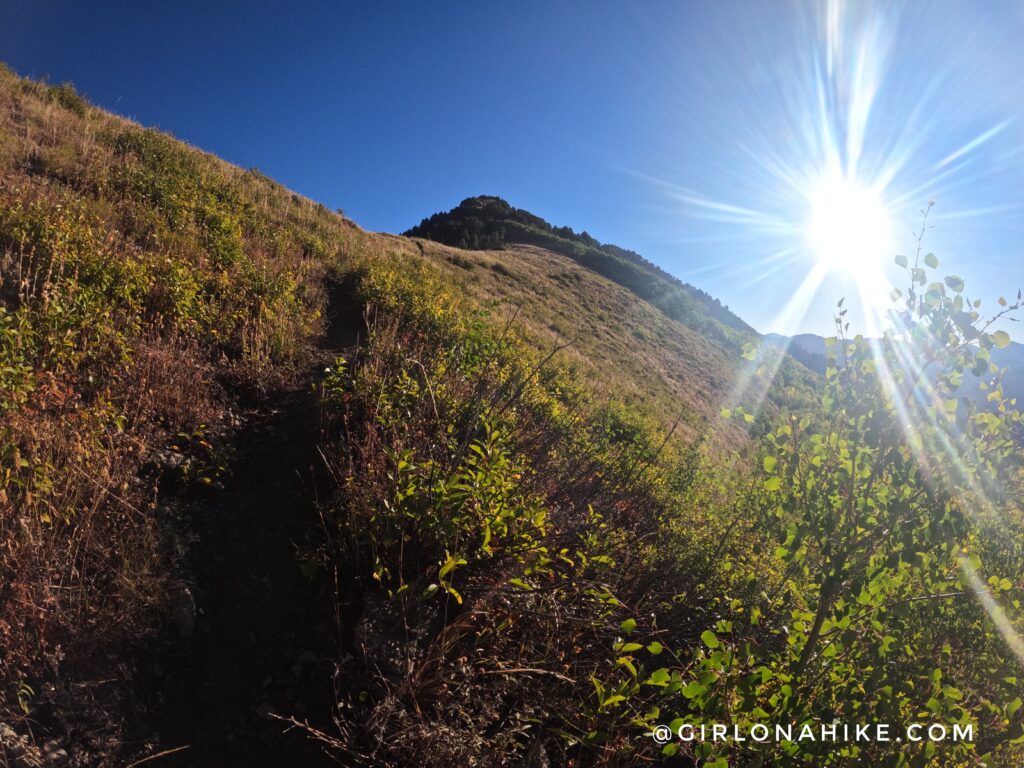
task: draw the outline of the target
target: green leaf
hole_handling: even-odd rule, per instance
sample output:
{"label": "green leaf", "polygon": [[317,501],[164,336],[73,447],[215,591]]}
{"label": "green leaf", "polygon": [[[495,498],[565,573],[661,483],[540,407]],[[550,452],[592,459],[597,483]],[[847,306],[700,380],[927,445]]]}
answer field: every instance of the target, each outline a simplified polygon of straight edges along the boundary
{"label": "green leaf", "polygon": [[928,253],[924,258],[925,265],[932,269],[937,268],[939,262],[937,258],[934,253]]}
{"label": "green leaf", "polygon": [[658,655],[662,652],[663,648],[662,644],[656,641],[650,643],[647,647],[648,652],[654,655]]}
{"label": "green leaf", "polygon": [[764,481],[763,485],[766,490],[771,491],[776,491],[780,489],[781,483],[781,479],[777,477],[773,477]]}
{"label": "green leaf", "polygon": [[705,645],[712,649],[719,648],[720,643],[716,635],[710,630],[705,630],[701,635],[701,639]]}
{"label": "green leaf", "polygon": [[443,579],[458,566],[467,564],[466,560],[446,553],[447,557],[445,561],[441,566],[439,572],[439,579]]}
{"label": "green leaf", "polygon": [[764,470],[769,473],[774,471],[778,463],[776,458],[771,456],[764,457],[763,464]]}
{"label": "green leaf", "polygon": [[669,671],[665,668],[660,668],[651,672],[650,677],[644,682],[650,685],[663,686],[668,685],[671,679]]}
{"label": "green leaf", "polygon": [[693,681],[680,690],[682,695],[689,699],[693,699],[706,691],[706,687],[697,681]]}
{"label": "green leaf", "polygon": [[635,629],[637,625],[636,620],[629,618],[622,622],[620,626],[623,632],[627,635],[631,634]]}
{"label": "green leaf", "polygon": [[955,292],[958,293],[962,292],[964,288],[964,280],[958,276],[950,275],[945,278],[945,282],[948,287]]}
{"label": "green leaf", "polygon": [[992,333],[992,339],[993,343],[996,348],[1005,348],[1010,344],[1011,338],[1007,332],[1000,330]]}
{"label": "green leaf", "polygon": [[902,255],[897,255],[895,258],[895,263],[899,266],[905,268],[908,266],[908,260],[906,256]]}

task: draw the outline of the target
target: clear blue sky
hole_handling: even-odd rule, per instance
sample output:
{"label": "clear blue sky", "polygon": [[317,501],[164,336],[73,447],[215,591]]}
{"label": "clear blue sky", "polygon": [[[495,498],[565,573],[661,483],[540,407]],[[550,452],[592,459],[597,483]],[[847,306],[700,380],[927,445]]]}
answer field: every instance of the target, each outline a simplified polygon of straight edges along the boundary
{"label": "clear blue sky", "polygon": [[986,299],[1024,284],[1024,153],[1024,15],[1014,2],[878,4],[751,2],[569,2],[75,3],[1,0],[0,57],[21,74],[73,82],[94,103],[159,128],[245,167],[255,166],[291,188],[344,212],[368,229],[398,232],[472,194],[497,194],[550,220],[635,250],[721,299],[760,331],[829,331],[833,300],[856,291],[862,272],[837,270],[807,289],[818,299],[781,313],[816,262],[803,228],[815,204],[807,198],[831,161],[879,193],[892,226],[892,249],[906,252],[922,205],[935,198],[930,250]]}

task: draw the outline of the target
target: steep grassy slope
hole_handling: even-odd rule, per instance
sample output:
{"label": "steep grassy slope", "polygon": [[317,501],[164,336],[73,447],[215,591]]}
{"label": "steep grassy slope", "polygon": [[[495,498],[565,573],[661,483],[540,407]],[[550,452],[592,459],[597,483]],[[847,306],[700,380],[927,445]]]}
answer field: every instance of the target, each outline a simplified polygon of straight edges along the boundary
{"label": "steep grassy slope", "polygon": [[[363,232],[340,216],[289,192],[255,171],[246,171],[86,104],[70,86],[47,86],[0,70],[0,454],[0,638],[0,718],[16,727],[1,736],[12,751],[30,731],[40,740],[69,726],[59,742],[86,755],[121,750],[121,709],[140,683],[128,651],[147,647],[161,630],[191,632],[195,589],[186,562],[196,494],[218,488],[233,469],[231,456],[237,425],[266,394],[303,380],[322,332],[328,282],[363,274],[365,282],[392,263],[454,278],[463,315],[476,315],[482,305],[499,327],[514,305],[520,309],[512,331],[524,360],[571,339],[574,343],[546,364],[570,371],[559,386],[578,400],[576,420],[588,418],[590,381],[606,411],[603,424],[637,456],[649,455],[678,417],[677,437],[703,433],[716,411],[715,400],[739,362],[736,349],[666,317],[630,292],[561,255],[529,247],[500,252],[462,252],[440,245]],[[377,293],[334,291],[337,303],[381,304]]]}
{"label": "steep grassy slope", "polygon": [[[1020,456],[1012,445],[1022,417],[998,394],[998,415],[973,412],[949,421],[949,386],[987,353],[947,335],[962,299],[933,287],[929,302],[914,303],[915,338],[943,371],[926,397],[902,367],[914,350],[847,343],[845,366],[832,359],[819,402],[794,403],[751,431],[763,431],[757,462],[748,468],[664,438],[665,428],[641,409],[594,397],[592,368],[546,366],[528,326],[519,333],[479,316],[454,270],[466,270],[467,253],[440,251],[454,263],[443,276],[406,257],[382,261],[359,276],[357,292],[373,307],[368,343],[328,375],[325,443],[337,491],[324,510],[330,532],[314,563],[341,580],[338,608],[348,654],[338,666],[345,753],[384,765],[534,762],[571,765],[643,765],[657,759],[659,747],[642,733],[657,723],[830,723],[834,721],[985,723],[984,737],[943,745],[878,741],[838,750],[827,740],[776,745],[669,743],[661,754],[685,765],[934,765],[1015,764],[1022,723],[1014,658],[974,596],[979,590],[1019,626],[1021,605],[1014,595],[1023,561],[1020,511],[1005,493],[1020,486]],[[897,411],[911,413],[918,443],[909,440]],[[525,254],[503,250],[490,256],[518,266]],[[477,287],[487,297],[499,291],[486,270]],[[875,375],[880,353],[892,380]],[[757,420],[737,407],[738,425]],[[986,498],[980,480],[1003,495]]]}
{"label": "steep grassy slope", "polygon": [[520,307],[523,320],[551,345],[572,341],[566,355],[587,371],[587,377],[609,390],[654,408],[667,416],[684,411],[684,430],[691,435],[703,431],[728,395],[741,359],[733,345],[726,345],[672,319],[625,288],[581,266],[568,257],[533,246],[513,246],[501,251],[459,252],[434,243],[420,241],[424,254],[462,280],[479,302],[497,301],[507,308]]}
{"label": "steep grassy slope", "polygon": [[[550,348],[567,344],[562,357],[576,365],[598,391],[620,397],[671,424],[678,417],[681,434],[692,438],[722,427],[718,415],[726,401],[750,405],[767,395],[770,408],[804,398],[815,386],[813,374],[793,359],[781,358],[776,377],[767,390],[756,379],[739,388],[736,384],[747,367],[741,353],[744,346],[758,343],[755,333],[731,330],[709,335],[673,318],[632,291],[561,254],[537,246],[509,245],[500,250],[461,250],[418,238],[412,239],[420,253],[444,270],[445,274],[483,306],[492,307],[498,317],[516,317],[516,323],[528,330],[536,344]],[[392,238],[388,246],[413,256],[416,252],[406,239]]]}
{"label": "steep grassy slope", "polygon": [[[0,719],[41,740],[55,732],[67,748],[102,753],[120,744],[123,696],[134,684],[128,652],[166,626],[191,630],[192,601],[182,563],[189,517],[173,499],[219,485],[230,458],[231,436],[240,419],[240,404],[293,380],[304,371],[321,330],[325,282],[359,235],[350,223],[254,172],[242,171],[163,135],[94,109],[71,89],[22,80],[0,67]],[[6,751],[19,749],[9,731],[2,734]]]}
{"label": "steep grassy slope", "polygon": [[662,310],[671,317],[725,342],[736,337],[728,330],[753,331],[743,320],[704,291],[685,283],[653,264],[637,253],[611,244],[600,243],[585,232],[577,233],[567,226],[556,227],[530,212],[515,208],[499,197],[481,196],[467,199],[451,211],[434,214],[406,232],[408,236],[423,238],[466,249],[485,249],[517,244],[532,244],[563,255],[623,286]]}
{"label": "steep grassy slope", "polygon": [[[1015,659],[999,632],[1022,626],[1021,461],[1014,442],[1024,422],[989,371],[993,409],[982,413],[950,396],[965,369],[982,371],[1002,337],[966,335],[961,280],[930,284],[926,300],[908,292],[907,318],[916,347],[881,349],[888,379],[876,375],[879,350],[855,341],[819,380],[791,360],[756,353],[753,334],[724,321],[693,293],[642,295],[652,275],[640,258],[534,222],[547,248],[500,239],[501,250],[460,250],[427,240],[370,234],[263,177],[88,106],[70,89],[31,82],[0,72],[0,744],[6,762],[60,762],[65,749],[75,764],[254,765],[311,764],[322,748],[346,765],[647,765],[660,759],[707,765],[1017,765],[1024,724]],[[829,743],[654,744],[650,729],[685,719],[695,722],[903,722],[922,718],[984,725],[975,744],[871,743],[836,751]],[[907,355],[939,363],[935,381],[907,380]],[[288,727],[319,746],[300,753],[281,737]],[[261,656],[285,651],[285,668],[264,676]],[[344,333],[326,334],[326,317],[346,318]],[[776,374],[770,389],[755,368],[759,361]],[[611,280],[596,266],[612,257]]]}

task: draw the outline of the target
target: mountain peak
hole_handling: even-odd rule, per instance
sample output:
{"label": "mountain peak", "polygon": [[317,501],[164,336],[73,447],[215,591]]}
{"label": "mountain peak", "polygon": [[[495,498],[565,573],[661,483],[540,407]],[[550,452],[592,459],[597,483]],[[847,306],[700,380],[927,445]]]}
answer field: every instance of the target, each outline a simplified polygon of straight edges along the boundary
{"label": "mountain peak", "polygon": [[523,244],[538,246],[569,257],[586,267],[627,288],[641,298],[650,302],[674,319],[705,332],[710,332],[722,339],[729,338],[733,332],[754,333],[753,329],[725,306],[704,291],[682,281],[635,252],[612,244],[602,243],[585,231],[577,232],[567,226],[555,226],[533,213],[515,207],[499,196],[482,195],[464,199],[459,205],[449,211],[434,214],[405,232],[406,236],[426,239],[469,250],[498,250],[508,245]]}

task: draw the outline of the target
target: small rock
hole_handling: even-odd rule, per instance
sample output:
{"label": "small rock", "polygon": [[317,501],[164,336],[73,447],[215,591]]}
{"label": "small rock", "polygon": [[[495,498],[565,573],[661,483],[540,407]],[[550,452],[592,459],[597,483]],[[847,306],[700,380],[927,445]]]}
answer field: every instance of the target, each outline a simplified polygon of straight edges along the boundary
{"label": "small rock", "polygon": [[48,740],[43,747],[43,755],[48,764],[53,765],[62,765],[66,763],[68,759],[68,752],[55,740]]}
{"label": "small rock", "polygon": [[186,457],[181,453],[169,450],[156,450],[153,455],[156,462],[165,469],[178,469],[184,462]]}

